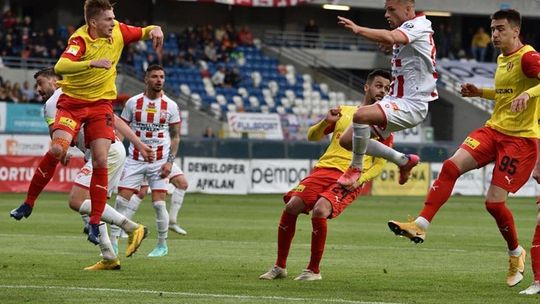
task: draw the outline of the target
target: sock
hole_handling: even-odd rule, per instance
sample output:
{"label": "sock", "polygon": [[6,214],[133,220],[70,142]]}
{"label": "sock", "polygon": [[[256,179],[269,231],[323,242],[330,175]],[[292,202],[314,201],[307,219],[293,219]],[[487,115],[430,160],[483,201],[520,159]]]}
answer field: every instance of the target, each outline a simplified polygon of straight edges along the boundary
{"label": "sock", "polygon": [[370,139],[367,147],[366,154],[376,157],[381,157],[385,159],[394,163],[399,166],[404,166],[409,161],[408,157],[404,154],[395,150],[384,144],[376,140]]}
{"label": "sock", "polygon": [[279,267],[286,268],[286,263],[292,241],[294,237],[296,225],[297,217],[299,216],[290,214],[285,211],[283,211],[278,228],[278,238],[277,259],[275,264]]}
{"label": "sock", "polygon": [[55,172],[56,167],[59,162],[50,152],[47,152],[42,158],[39,164],[34,173],[26,196],[25,203],[33,207],[37,198],[42,191],[52,178]]}
{"label": "sock", "polygon": [[153,205],[156,215],[156,223],[158,234],[158,245],[166,245],[166,240],[168,235],[169,217],[166,207],[165,201],[153,201]]}
{"label": "sock", "polygon": [[312,230],[311,249],[311,253],[310,262],[307,269],[312,270],[315,274],[320,272],[319,266],[324,250],[326,240],[327,232],[327,218],[312,218]]}
{"label": "sock", "polygon": [[461,174],[457,166],[451,160],[445,160],[441,171],[437,179],[429,190],[424,206],[420,214],[420,216],[431,222],[433,218],[441,206],[447,201],[451,194],[456,181]]}
{"label": "sock", "polygon": [[531,251],[531,261],[534,278],[535,281],[540,281],[540,225],[537,224],[536,226],[532,244]]}
{"label": "sock", "polygon": [[353,156],[351,166],[362,169],[363,165],[363,156],[365,155],[370,138],[371,132],[369,125],[354,123],[353,121],[353,127],[352,148]]}
{"label": "sock", "polygon": [[501,234],[506,241],[507,242],[507,246],[510,251],[516,249],[519,245],[517,235],[514,224],[514,220],[511,211],[509,210],[504,202],[490,202],[486,201],[485,206],[489,213],[494,217]]}
{"label": "sock", "polygon": [[[117,226],[115,227],[120,227],[128,233],[134,231],[139,225],[128,219],[123,215],[113,208],[107,204],[106,204],[101,218],[103,222],[109,224]],[[80,210],[79,208],[79,213],[84,214],[89,214],[91,210],[90,200],[85,200],[81,205]]]}
{"label": "sock", "polygon": [[[114,208],[118,213],[123,214],[125,215],[126,211],[129,201],[121,196],[117,195]],[[111,235],[113,238],[113,243],[117,242],[117,240],[121,233],[121,228],[115,225],[111,225]]]}
{"label": "sock", "polygon": [[106,204],[108,192],[108,170],[105,166],[105,168],[94,168],[92,174],[90,186],[91,208],[90,219],[89,224],[98,224]]}
{"label": "sock", "polygon": [[421,216],[420,216],[415,219],[415,224],[420,228],[426,231],[429,226],[430,222],[428,220]]}
{"label": "sock", "polygon": [[[80,215],[81,213],[81,218],[83,222],[83,226],[85,227],[88,226],[89,222],[89,211],[88,213],[84,213],[84,214],[79,211]],[[88,199],[88,203],[90,203],[89,201]],[[83,203],[84,205],[84,202]]]}
{"label": "sock", "polygon": [[169,218],[170,224],[176,224],[177,222],[177,218],[179,211],[182,207],[185,194],[186,191],[182,189],[175,188],[172,194],[171,199],[171,205],[169,209]]}
{"label": "sock", "polygon": [[142,200],[138,195],[134,194],[133,194],[130,199],[128,203],[126,199],[125,211],[123,213],[127,218],[131,220],[138,209],[142,201]]}
{"label": "sock", "polygon": [[112,247],[111,241],[109,237],[107,229],[107,225],[103,222],[101,222],[99,228],[100,233],[99,240],[99,245],[103,259],[106,260],[115,260],[117,257]]}

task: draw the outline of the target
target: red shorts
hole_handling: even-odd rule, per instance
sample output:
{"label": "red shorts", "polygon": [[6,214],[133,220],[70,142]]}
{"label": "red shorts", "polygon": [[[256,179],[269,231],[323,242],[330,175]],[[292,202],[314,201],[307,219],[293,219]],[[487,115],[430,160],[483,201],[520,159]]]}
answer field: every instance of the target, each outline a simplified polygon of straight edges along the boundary
{"label": "red shorts", "polygon": [[336,168],[316,168],[294,188],[284,195],[283,199],[286,204],[293,195],[301,198],[306,206],[303,212],[308,213],[313,209],[317,201],[321,196],[329,200],[332,206],[332,213],[329,218],[337,217],[361,192],[362,188],[360,187],[353,192],[347,191],[335,182],[344,173]]}
{"label": "red shorts", "polygon": [[112,105],[112,101],[103,99],[92,102],[75,98],[62,94],[59,98],[57,105],[57,112],[53,126],[53,130],[59,129],[70,133],[75,140],[82,124],[84,124],[85,146],[89,147],[89,143],[94,140],[100,138],[110,139],[113,143],[115,138],[114,127],[114,119]]}
{"label": "red shorts", "polygon": [[492,162],[496,163],[493,171],[491,184],[492,184],[513,193],[517,191],[528,181],[535,166],[537,158],[537,139],[518,137],[506,135],[488,127],[482,127],[472,132],[461,145],[460,147],[468,151],[478,163],[479,168],[484,166]]}

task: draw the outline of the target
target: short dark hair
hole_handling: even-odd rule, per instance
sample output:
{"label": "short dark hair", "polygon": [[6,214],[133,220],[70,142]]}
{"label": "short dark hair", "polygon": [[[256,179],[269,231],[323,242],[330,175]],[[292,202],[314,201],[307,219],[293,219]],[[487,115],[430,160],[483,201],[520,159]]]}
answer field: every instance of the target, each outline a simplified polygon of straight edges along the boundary
{"label": "short dark hair", "polygon": [[146,70],[145,75],[146,77],[150,72],[160,70],[165,72],[164,68],[160,65],[156,64],[153,64],[149,66],[148,67]]}
{"label": "short dark hair", "polygon": [[33,75],[34,79],[36,79],[41,76],[49,78],[56,78],[61,80],[62,78],[62,76],[56,73],[52,67],[48,67],[40,70]]}
{"label": "short dark hair", "polygon": [[391,83],[392,79],[391,73],[387,70],[381,69],[378,69],[374,70],[368,74],[366,82],[368,84],[372,83],[372,82],[377,76],[382,77],[388,79]]}
{"label": "short dark hair", "polygon": [[95,17],[101,13],[102,12],[108,10],[112,10],[114,5],[109,2],[109,0],[85,0],[84,7],[84,13],[85,21],[88,23],[89,20]]}
{"label": "short dark hair", "polygon": [[513,25],[521,28],[521,16],[519,12],[513,9],[507,9],[505,10],[500,10],[496,12],[491,16],[491,20],[497,20],[506,19],[509,23]]}

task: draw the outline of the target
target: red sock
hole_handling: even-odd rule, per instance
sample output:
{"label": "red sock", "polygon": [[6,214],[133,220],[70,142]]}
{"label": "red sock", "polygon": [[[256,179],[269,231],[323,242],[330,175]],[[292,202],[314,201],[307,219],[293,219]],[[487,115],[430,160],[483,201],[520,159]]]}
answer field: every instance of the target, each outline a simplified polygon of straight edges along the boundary
{"label": "red sock", "polygon": [[457,166],[451,160],[446,160],[443,164],[442,168],[437,179],[429,190],[425,203],[420,215],[431,222],[433,218],[441,206],[447,201],[451,194],[456,181],[461,174]]}
{"label": "red sock", "polygon": [[517,234],[515,229],[513,216],[510,210],[506,206],[505,202],[487,202],[487,200],[485,204],[488,211],[495,219],[498,227],[503,237],[506,241],[509,250],[515,250],[519,245]]}
{"label": "red sock", "polygon": [[283,210],[278,229],[278,240],[277,259],[275,264],[279,267],[286,268],[286,263],[290,248],[295,232],[297,217],[299,216],[290,214]]}
{"label": "red sock", "polygon": [[535,281],[540,281],[540,225],[537,225],[536,227],[531,249],[531,261],[534,278]]}
{"label": "red sock", "polygon": [[33,207],[37,198],[54,175],[56,167],[59,162],[50,152],[47,152],[42,158],[33,176],[26,196],[25,203]]}
{"label": "red sock", "polygon": [[108,190],[108,168],[94,168],[92,174],[91,182],[90,187],[91,209],[89,224],[99,224],[107,200]]}
{"label": "red sock", "polygon": [[319,265],[323,255],[327,234],[327,218],[312,218],[312,228],[311,251],[311,255],[310,262],[307,268],[315,273],[320,273]]}

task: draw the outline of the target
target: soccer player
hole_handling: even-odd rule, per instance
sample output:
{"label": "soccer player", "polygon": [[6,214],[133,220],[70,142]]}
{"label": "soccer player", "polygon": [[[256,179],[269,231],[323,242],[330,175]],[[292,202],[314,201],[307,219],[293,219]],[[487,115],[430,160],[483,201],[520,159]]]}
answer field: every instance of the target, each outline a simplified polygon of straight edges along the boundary
{"label": "soccer player", "polygon": [[153,257],[160,257],[168,254],[168,248],[166,243],[169,221],[169,217],[165,202],[167,191],[167,177],[170,175],[177,152],[180,140],[180,116],[178,106],[175,102],[165,95],[162,89],[165,81],[165,72],[162,66],[152,65],[147,68],[144,80],[146,87],[144,92],[134,96],[127,101],[122,113],[121,117],[144,142],[152,147],[156,156],[156,161],[152,163],[145,162],[139,152],[132,144],[129,148],[129,154],[119,186],[119,193],[116,199],[116,205],[120,212],[125,212],[122,207],[127,205],[133,193],[140,189],[140,185],[146,178],[152,191],[152,200],[156,215],[156,222],[158,233],[158,244],[148,256]]}
{"label": "soccer player", "polygon": [[35,200],[52,177],[59,161],[66,158],[68,148],[84,122],[85,138],[85,145],[91,148],[93,172],[90,187],[91,204],[90,225],[88,240],[94,243],[99,242],[99,226],[101,215],[105,207],[108,192],[107,155],[110,147],[115,138],[113,127],[114,118],[111,101],[118,97],[115,85],[116,69],[123,47],[128,44],[143,39],[153,39],[154,48],[159,49],[163,43],[163,34],[160,27],[152,25],[144,28],[129,26],[114,20],[113,6],[106,0],[86,0],[84,6],[84,15],[86,23],[72,34],[65,50],[55,66],[55,72],[64,77],[58,83],[64,92],[58,99],[58,110],[53,129],[52,143],[50,149],[42,159],[33,177],[24,203],[9,214],[17,220],[30,216]]}
{"label": "soccer player", "polygon": [[[100,232],[99,243],[103,259],[94,265],[84,269],[87,270],[115,270],[120,269],[120,262],[112,248],[108,235],[105,223],[120,225],[129,232],[131,238],[127,249],[126,256],[131,256],[138,248],[146,235],[146,228],[129,220],[120,214],[110,206],[106,205],[102,216],[103,224],[99,226]],[[34,76],[37,84],[37,91],[45,101],[44,108],[44,118],[47,123],[52,134],[57,109],[56,108],[59,97],[62,93],[61,89],[57,87],[56,83],[61,77],[53,72],[53,68],[47,68],[37,72]],[[90,203],[88,190],[92,172],[92,163],[90,159],[76,176],[69,198],[69,206],[75,211],[86,217],[90,212]],[[108,176],[110,188],[109,191],[109,198],[118,183],[125,159],[125,149],[119,138],[111,147],[108,156]],[[151,149],[143,144],[123,121],[119,119],[115,119],[115,128],[123,134],[142,150],[147,157],[151,153]],[[77,147],[86,155],[91,155],[84,145],[84,136],[81,131],[78,136]],[[65,159],[69,160],[69,156]]]}
{"label": "soccer player", "polygon": [[[531,264],[533,272],[534,277],[533,281],[530,286],[526,289],[520,292],[520,294],[531,295],[540,294],[540,196],[537,199],[537,220],[532,242],[532,246],[530,251],[531,257]],[[540,154],[537,160],[536,165],[533,173],[533,177],[540,185]],[[538,146],[540,149],[540,139],[538,142]]]}
{"label": "soccer player", "polygon": [[[187,235],[187,231],[178,225],[178,214],[183,205],[185,194],[188,187],[188,183],[183,172],[176,163],[173,163],[171,174],[167,177],[169,181],[174,187],[174,189],[171,196],[169,210],[169,230],[170,230],[181,235]],[[148,183],[144,182],[141,186],[139,190],[131,196],[127,206],[115,206],[118,208],[124,208],[126,217],[132,219],[148,191]]]}
{"label": "soccer player", "polygon": [[540,55],[529,45],[524,45],[520,40],[521,18],[519,12],[512,10],[499,10],[491,16],[492,43],[503,52],[498,58],[494,89],[480,88],[468,83],[462,85],[461,94],[465,97],[481,97],[494,100],[495,104],[493,113],[484,126],[471,132],[453,156],[444,162],[440,174],[429,191],[425,200],[424,207],[416,219],[407,223],[389,221],[388,226],[397,235],[402,235],[417,243],[424,241],[426,229],[439,209],[449,198],[458,177],[470,170],[483,167],[491,162],[495,163],[491,183],[486,196],[485,205],[489,213],[493,216],[500,231],[507,244],[510,264],[507,276],[507,286],[514,286],[522,280],[526,252],[519,244],[512,213],[505,204],[509,192],[515,193],[527,182],[534,168],[537,157],[537,140],[540,136],[538,121],[540,114],[539,98],[540,94],[539,74],[540,70]]}
{"label": "soccer player", "polygon": [[[435,61],[436,51],[431,23],[423,14],[415,14],[415,0],[385,0],[385,6],[386,12],[385,16],[392,30],[376,29],[359,26],[347,18],[338,17],[338,24],[343,26],[355,34],[377,43],[388,49],[392,49],[392,82],[389,94],[376,104],[360,106],[353,117],[352,134],[352,146],[353,156],[350,166],[338,180],[338,183],[344,186],[351,186],[357,181],[362,173],[363,158],[367,151],[370,140],[371,126],[376,126],[380,135],[386,138],[387,134],[416,126],[424,120],[428,112],[428,103],[438,98],[436,87],[437,74],[435,68]],[[420,158],[416,155],[407,155],[400,153],[385,145],[377,145],[370,148],[370,155],[383,157],[397,165],[400,169],[399,184],[403,184],[407,181],[413,167],[418,164]],[[342,136],[342,141],[351,141],[351,131]]]}
{"label": "soccer player", "polygon": [[[326,151],[320,158],[313,171],[294,188],[284,195],[285,207],[278,228],[278,240],[277,259],[274,266],[267,272],[261,275],[260,279],[270,280],[287,277],[286,263],[289,251],[295,232],[297,218],[300,213],[308,213],[312,211],[312,225],[311,256],[308,267],[294,280],[310,281],[321,279],[319,264],[322,258],[327,234],[327,219],[337,217],[360,194],[362,187],[358,186],[349,191],[336,183],[337,179],[347,167],[351,157],[351,153],[339,145],[339,138],[350,124],[357,106],[341,106],[341,107],[329,110],[325,118],[310,128],[307,135],[309,141],[319,141],[328,134],[333,133],[330,143]],[[365,95],[363,105],[371,104],[382,99],[388,91],[390,86],[391,76],[389,72],[381,70],[376,70],[369,74],[364,89]],[[358,183],[363,184],[379,175],[386,161],[381,158],[366,157],[363,162],[367,169]],[[390,136],[385,140],[385,144],[391,144],[394,137]]]}

